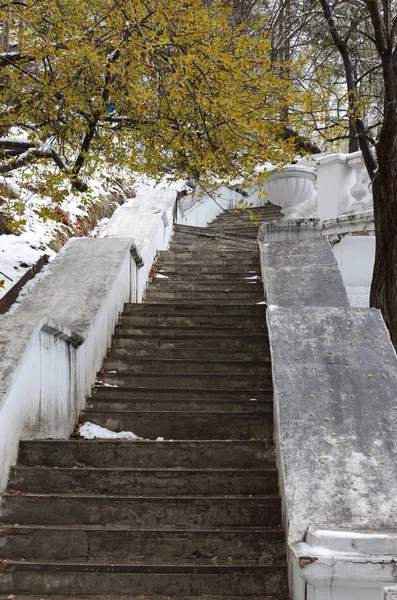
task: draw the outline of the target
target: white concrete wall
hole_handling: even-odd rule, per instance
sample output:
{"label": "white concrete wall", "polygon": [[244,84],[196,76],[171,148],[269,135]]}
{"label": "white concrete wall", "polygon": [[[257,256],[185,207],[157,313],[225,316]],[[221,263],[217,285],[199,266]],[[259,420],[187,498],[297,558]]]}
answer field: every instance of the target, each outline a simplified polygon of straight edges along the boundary
{"label": "white concrete wall", "polygon": [[[39,281],[24,301],[13,314],[0,316],[0,491],[6,487],[10,465],[15,464],[20,439],[68,438],[90,392],[110,343],[112,334],[125,302],[141,302],[156,252],[167,249],[173,228],[172,215],[174,197],[165,194],[163,200],[161,196],[144,201],[133,207],[122,207],[109,222],[105,239],[71,239],[49,267],[46,277]],[[132,256],[140,256],[139,267]]]}
{"label": "white concrete wall", "polygon": [[366,308],[369,306],[369,296],[374,264],[375,250],[375,236],[353,236],[344,236],[340,242],[333,244],[333,250],[339,266],[348,295],[351,306]]}
{"label": "white concrete wall", "polygon": [[[329,244],[320,238],[299,242],[297,231],[295,243],[268,243],[265,234],[259,237],[263,277],[268,305],[267,318],[273,371],[275,436],[283,519],[288,545],[289,583],[293,600],[384,600],[384,587],[397,583],[396,559],[397,555],[397,471],[393,439],[397,426],[397,415],[392,409],[396,395],[395,377],[397,357],[380,312],[373,309],[356,310],[349,307],[342,278]],[[368,237],[348,238],[360,253],[360,243]],[[354,269],[350,275],[354,283]]]}
{"label": "white concrete wall", "polygon": [[322,221],[329,218],[334,218],[339,216],[348,209],[348,208],[354,201],[349,191],[355,182],[355,176],[353,171],[349,168],[344,155],[335,154],[323,157],[318,162],[317,180],[318,200],[318,218]]}

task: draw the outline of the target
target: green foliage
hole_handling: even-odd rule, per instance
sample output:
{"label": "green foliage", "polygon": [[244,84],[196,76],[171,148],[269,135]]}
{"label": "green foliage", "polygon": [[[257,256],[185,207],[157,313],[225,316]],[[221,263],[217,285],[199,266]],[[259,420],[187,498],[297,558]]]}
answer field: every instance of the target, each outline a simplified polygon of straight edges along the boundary
{"label": "green foliage", "polygon": [[9,19],[12,37],[18,41],[19,56],[0,63],[0,84],[1,92],[0,129],[4,132],[17,126],[25,131],[38,152],[27,157],[29,163],[41,162],[40,176],[46,183],[47,193],[57,195],[68,178],[75,190],[85,190],[84,178],[90,177],[101,162],[119,166],[157,178],[169,172],[176,178],[188,176],[205,183],[214,177],[222,180],[251,177],[258,161],[270,161],[278,165],[293,155],[293,139],[281,140],[288,107],[302,102],[289,78],[280,77],[282,66],[271,66],[269,38],[264,20],[236,24],[225,5],[217,1],[208,4],[201,0],[94,0],[27,0],[22,3],[13,3],[2,3],[0,21]]}

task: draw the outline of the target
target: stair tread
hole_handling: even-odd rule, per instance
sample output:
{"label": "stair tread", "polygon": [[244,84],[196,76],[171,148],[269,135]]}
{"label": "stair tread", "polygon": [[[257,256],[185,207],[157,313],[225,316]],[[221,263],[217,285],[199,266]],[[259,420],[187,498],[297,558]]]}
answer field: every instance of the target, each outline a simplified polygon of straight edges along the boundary
{"label": "stair tread", "polygon": [[[242,502],[240,501],[249,502],[280,502],[279,494],[258,495],[254,496],[250,495],[235,496],[210,495],[206,496],[198,495],[191,496],[187,495],[157,495],[155,496],[123,494],[125,495],[113,495],[109,496],[101,494],[90,494],[44,493],[12,493],[7,489],[2,497],[7,498],[66,498],[91,499],[111,501],[115,501],[134,500],[138,501],[147,500],[157,501],[162,500],[170,500],[174,502],[189,502],[193,501],[214,502],[219,501]],[[0,518],[0,525],[2,524]]]}
{"label": "stair tread", "polygon": [[7,529],[19,536],[24,530],[31,531],[40,530],[59,531],[96,531],[113,533],[116,532],[127,532],[150,533],[158,534],[163,533],[169,534],[173,533],[177,534],[182,533],[212,534],[217,533],[251,533],[270,534],[284,539],[284,531],[278,527],[274,528],[270,527],[256,526],[227,526],[214,528],[208,527],[190,527],[174,525],[173,526],[149,527],[134,527],[127,525],[107,526],[109,525],[71,524],[66,525],[28,524],[18,524],[18,529],[12,524],[0,524],[0,530],[3,534]]}
{"label": "stair tread", "polygon": [[248,469],[228,468],[214,468],[210,467],[201,469],[199,468],[169,467],[162,468],[134,467],[59,467],[39,466],[15,465],[11,470],[24,470],[29,471],[34,470],[64,472],[70,472],[74,473],[82,471],[87,472],[94,472],[98,473],[102,472],[143,473],[153,473],[204,474],[220,474],[224,473],[239,474],[256,474],[277,473],[277,468]]}
{"label": "stair tread", "polygon": [[[133,596],[129,595],[117,596],[114,595],[110,596],[106,595],[90,596],[85,595],[73,596],[65,596],[40,594],[40,600],[203,600],[203,596],[175,596],[171,595],[161,596]],[[269,596],[232,596],[228,595],[226,600],[289,600],[286,596],[275,595]],[[12,596],[12,600],[38,600],[38,596],[19,595],[21,594],[13,595]],[[225,597],[205,595],[205,600],[225,600]],[[0,600],[10,600],[10,595],[0,595]]]}
{"label": "stair tread", "polygon": [[188,572],[193,574],[222,572],[227,573],[238,573],[239,571],[249,573],[259,573],[271,569],[285,568],[287,562],[274,562],[257,565],[248,563],[244,564],[223,564],[217,565],[199,564],[150,564],[143,562],[96,562],[92,561],[88,562],[56,561],[35,561],[27,560],[21,561],[9,559],[9,560],[0,559],[0,564],[2,569],[16,570],[23,571],[33,569],[38,566],[44,567],[48,570],[68,567],[74,571],[84,571],[88,569],[91,571],[105,572],[108,570],[113,573],[133,571],[153,573],[157,572],[178,573]]}

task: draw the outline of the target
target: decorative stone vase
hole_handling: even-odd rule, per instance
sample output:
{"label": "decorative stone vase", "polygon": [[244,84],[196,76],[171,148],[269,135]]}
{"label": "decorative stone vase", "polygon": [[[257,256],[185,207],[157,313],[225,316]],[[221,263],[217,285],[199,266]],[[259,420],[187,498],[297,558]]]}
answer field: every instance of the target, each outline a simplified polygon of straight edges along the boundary
{"label": "decorative stone vase", "polygon": [[316,175],[313,169],[297,165],[291,165],[280,171],[275,172],[270,175],[265,182],[264,188],[268,195],[269,201],[281,207],[286,218],[291,218],[295,216],[298,211],[298,206],[307,200],[312,199],[314,188],[314,182],[316,179]]}

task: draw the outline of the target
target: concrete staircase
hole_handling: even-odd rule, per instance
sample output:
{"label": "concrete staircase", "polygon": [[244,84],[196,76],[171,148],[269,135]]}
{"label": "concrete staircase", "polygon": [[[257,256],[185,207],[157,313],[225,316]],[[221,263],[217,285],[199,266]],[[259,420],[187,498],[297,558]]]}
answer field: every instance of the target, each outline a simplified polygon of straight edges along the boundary
{"label": "concrete staircase", "polygon": [[[21,600],[34,597],[67,600],[82,598],[147,600],[160,597],[196,600],[200,598],[280,600],[287,599],[287,570],[275,465],[272,447],[272,386],[259,260],[255,238],[258,229],[243,215],[224,213],[206,230],[177,225],[169,252],[159,253],[144,305],[126,305],[98,380],[104,382],[95,388],[82,418],[115,431],[129,430],[146,439],[141,441],[88,441],[77,439],[58,441],[24,441],[20,446],[18,465],[13,468],[2,506],[0,548],[0,595]],[[277,216],[275,207],[260,209],[261,220]],[[155,441],[160,436],[169,441]]]}

